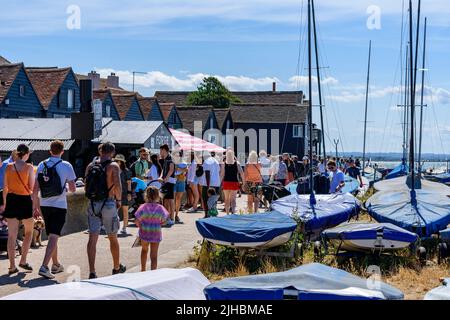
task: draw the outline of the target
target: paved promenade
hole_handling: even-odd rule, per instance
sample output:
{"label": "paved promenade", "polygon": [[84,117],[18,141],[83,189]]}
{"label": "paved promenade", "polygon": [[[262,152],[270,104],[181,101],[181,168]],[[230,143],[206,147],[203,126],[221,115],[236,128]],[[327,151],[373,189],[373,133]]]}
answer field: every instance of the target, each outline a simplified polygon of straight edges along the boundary
{"label": "paved promenade", "polygon": [[[59,257],[66,270],[63,274],[57,274],[55,279],[47,280],[38,275],[38,270],[41,264],[45,251],[46,241],[43,242],[43,247],[29,250],[28,261],[34,269],[32,273],[20,272],[12,276],[8,276],[7,272],[9,264],[5,253],[0,254],[0,297],[30,288],[64,282],[76,278],[87,279],[89,271],[86,250],[88,235],[84,232],[80,232],[61,237],[59,241]],[[163,240],[160,246],[158,268],[181,266],[191,256],[193,247],[202,239],[195,228],[195,221],[204,216],[201,212],[193,214],[182,212],[180,217],[185,224],[175,225],[171,229],[163,228]],[[132,235],[125,237],[119,236],[121,262],[127,266],[127,272],[140,272],[140,248],[131,248],[138,230],[132,223],[127,231]],[[106,236],[100,236],[97,248],[96,269],[98,277],[111,275],[112,269],[112,260],[109,248],[109,242]],[[238,208],[244,208],[246,196],[238,199]],[[218,208],[222,209],[223,205],[219,203]],[[19,256],[16,260],[18,265]]]}

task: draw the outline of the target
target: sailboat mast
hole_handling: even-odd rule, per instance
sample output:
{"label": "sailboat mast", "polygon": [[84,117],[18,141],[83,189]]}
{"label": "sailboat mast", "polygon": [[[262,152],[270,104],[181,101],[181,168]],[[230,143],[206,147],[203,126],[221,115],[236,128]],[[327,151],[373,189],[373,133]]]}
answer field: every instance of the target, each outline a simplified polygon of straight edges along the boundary
{"label": "sailboat mast", "polygon": [[365,108],[365,112],[364,129],[363,148],[363,152],[362,163],[363,161],[362,170],[362,175],[364,176],[365,163],[366,147],[366,142],[367,122],[368,101],[369,89],[370,74],[371,58],[371,40],[369,43],[369,56],[368,60],[367,79],[366,87]]}
{"label": "sailboat mast", "polygon": [[407,146],[407,134],[408,126],[407,128],[408,118],[407,116],[408,112],[408,106],[409,108],[408,101],[408,82],[409,84],[408,77],[408,68],[409,64],[408,61],[409,55],[408,51],[409,49],[409,45],[406,46],[405,57],[405,71],[404,92],[405,93],[404,98],[403,121],[403,126],[402,124],[403,130],[403,155],[402,162],[406,164]]}
{"label": "sailboat mast", "polygon": [[410,41],[410,77],[410,94],[411,96],[410,101],[411,105],[410,116],[410,153],[409,158],[410,162],[411,184],[411,199],[414,204],[416,200],[415,197],[415,186],[414,163],[414,133],[415,99],[415,80],[413,67],[414,63],[413,48],[413,23],[412,4],[412,0],[409,0],[409,17],[410,31],[409,35]]}
{"label": "sailboat mast", "polygon": [[320,113],[321,129],[322,142],[323,150],[323,154],[324,160],[326,157],[326,151],[325,134],[325,130],[323,116],[322,91],[321,93],[321,79],[319,62],[318,47],[317,35],[316,26],[315,9],[314,4],[314,0],[311,0],[312,14],[314,37],[315,52],[317,81],[318,85],[318,93]]}
{"label": "sailboat mast", "polygon": [[419,172],[421,172],[421,159],[422,145],[423,123],[423,118],[424,96],[424,83],[425,69],[426,57],[425,59],[426,53],[426,41],[427,23],[427,19],[425,16],[424,28],[423,49],[423,60],[422,64],[421,85],[421,92],[420,113],[420,121],[419,142],[419,147],[418,158]]}
{"label": "sailboat mast", "polygon": [[313,141],[312,137],[313,133],[312,122],[312,61],[311,38],[311,0],[308,0],[308,77],[309,97],[308,113],[309,135],[309,145],[310,167],[309,169],[310,175],[309,174],[311,190],[310,193],[310,204],[311,206],[315,205],[314,189],[314,185],[312,165],[313,145]]}

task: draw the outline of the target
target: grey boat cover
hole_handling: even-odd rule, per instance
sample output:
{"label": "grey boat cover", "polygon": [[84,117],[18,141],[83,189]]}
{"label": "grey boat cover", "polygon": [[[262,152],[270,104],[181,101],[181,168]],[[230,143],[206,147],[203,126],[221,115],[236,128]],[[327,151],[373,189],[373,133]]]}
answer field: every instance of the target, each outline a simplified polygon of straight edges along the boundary
{"label": "grey boat cover", "polygon": [[450,278],[448,278],[443,281],[442,285],[438,287],[431,290],[425,295],[424,300],[450,300]]}
{"label": "grey boat cover", "polygon": [[204,290],[205,295],[208,300],[282,300],[285,295],[294,296],[299,300],[395,300],[403,299],[404,295],[400,290],[382,282],[372,282],[372,280],[359,277],[345,271],[317,263],[303,265],[285,272],[280,272],[231,278],[227,278],[207,286]]}

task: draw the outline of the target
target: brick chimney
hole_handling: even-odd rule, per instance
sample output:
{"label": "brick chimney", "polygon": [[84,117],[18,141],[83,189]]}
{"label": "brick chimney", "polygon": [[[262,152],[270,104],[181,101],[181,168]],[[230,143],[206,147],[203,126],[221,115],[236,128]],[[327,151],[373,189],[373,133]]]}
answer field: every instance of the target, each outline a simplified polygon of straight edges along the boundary
{"label": "brick chimney", "polygon": [[112,74],[107,77],[107,86],[113,88],[119,88],[119,77],[114,73],[110,73]]}
{"label": "brick chimney", "polygon": [[88,74],[88,78],[92,80],[92,88],[95,89],[99,89],[100,87],[100,73],[99,75],[96,71],[92,71]]}
{"label": "brick chimney", "polygon": [[276,92],[276,82],[273,82],[272,85],[272,92]]}

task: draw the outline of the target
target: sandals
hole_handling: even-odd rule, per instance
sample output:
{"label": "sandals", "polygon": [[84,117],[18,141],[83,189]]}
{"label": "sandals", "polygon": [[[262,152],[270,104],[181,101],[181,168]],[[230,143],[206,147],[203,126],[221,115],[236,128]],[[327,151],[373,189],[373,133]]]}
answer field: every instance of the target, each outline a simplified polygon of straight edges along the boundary
{"label": "sandals", "polygon": [[27,264],[19,264],[19,268],[20,267],[28,271],[32,271],[34,269],[28,264],[30,263],[25,263]]}
{"label": "sandals", "polygon": [[20,271],[16,268],[12,269],[13,270],[9,269],[8,270],[8,275],[11,275],[19,272]]}

